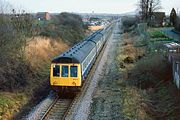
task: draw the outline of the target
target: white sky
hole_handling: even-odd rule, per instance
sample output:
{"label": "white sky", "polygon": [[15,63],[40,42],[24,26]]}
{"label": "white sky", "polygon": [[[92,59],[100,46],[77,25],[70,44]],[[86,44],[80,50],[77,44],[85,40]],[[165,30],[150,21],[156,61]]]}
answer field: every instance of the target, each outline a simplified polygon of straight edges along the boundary
{"label": "white sky", "polygon": [[[86,13],[90,13],[93,11],[96,13],[114,13],[116,14],[129,12],[133,12],[136,10],[137,6],[137,1],[139,0],[6,0],[11,4],[17,8],[22,8],[29,11],[30,12],[43,12],[45,11],[53,13],[58,13],[66,11],[67,12],[73,12]],[[160,11],[165,11],[167,15],[168,14],[169,14],[173,6],[177,11],[178,7],[180,12],[180,0],[161,0],[162,6],[164,8]]]}

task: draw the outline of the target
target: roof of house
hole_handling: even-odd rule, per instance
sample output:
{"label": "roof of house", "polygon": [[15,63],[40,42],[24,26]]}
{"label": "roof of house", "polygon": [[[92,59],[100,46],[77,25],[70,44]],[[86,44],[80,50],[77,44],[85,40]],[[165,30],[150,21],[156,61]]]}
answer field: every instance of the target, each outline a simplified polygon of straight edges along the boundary
{"label": "roof of house", "polygon": [[165,16],[165,12],[153,12],[153,15],[157,18],[164,18]]}

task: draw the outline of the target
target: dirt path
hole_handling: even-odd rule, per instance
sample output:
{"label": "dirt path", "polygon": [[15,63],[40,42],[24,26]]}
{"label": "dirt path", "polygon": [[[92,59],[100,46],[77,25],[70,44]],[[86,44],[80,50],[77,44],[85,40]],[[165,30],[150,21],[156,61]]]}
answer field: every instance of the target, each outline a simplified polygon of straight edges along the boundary
{"label": "dirt path", "polygon": [[116,51],[118,44],[120,41],[120,34],[118,34],[120,31],[117,25],[112,36],[112,40],[108,54],[106,63],[104,67],[104,71],[105,72],[101,73],[103,77],[100,80],[92,98],[93,98],[92,101],[90,112],[88,119],[99,120],[109,120],[111,119],[116,120],[120,120],[121,118],[120,107],[121,109],[120,102],[120,89],[118,85],[119,79],[121,76],[121,74],[119,74],[116,63],[116,59],[115,61],[117,51]]}

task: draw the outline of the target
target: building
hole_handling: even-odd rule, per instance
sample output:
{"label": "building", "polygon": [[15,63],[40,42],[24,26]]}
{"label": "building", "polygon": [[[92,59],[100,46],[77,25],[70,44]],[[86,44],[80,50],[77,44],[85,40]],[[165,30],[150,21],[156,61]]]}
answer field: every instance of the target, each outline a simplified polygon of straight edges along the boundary
{"label": "building", "polygon": [[39,20],[51,20],[51,17],[49,13],[47,12],[39,12],[36,14],[36,18]]}
{"label": "building", "polygon": [[163,22],[166,16],[165,17],[165,12],[154,12],[151,18],[150,25],[152,26],[159,27],[163,26]]}
{"label": "building", "polygon": [[180,88],[180,44],[176,43],[168,43],[164,45],[167,47],[167,48],[169,52],[168,53],[168,61],[172,64],[173,76],[173,81],[176,85],[179,90]]}
{"label": "building", "polygon": [[171,61],[172,65],[172,69],[173,71],[172,70],[173,74],[173,81],[176,85],[179,90],[180,88],[180,53],[176,54],[178,53],[173,53],[169,54],[169,60]]}

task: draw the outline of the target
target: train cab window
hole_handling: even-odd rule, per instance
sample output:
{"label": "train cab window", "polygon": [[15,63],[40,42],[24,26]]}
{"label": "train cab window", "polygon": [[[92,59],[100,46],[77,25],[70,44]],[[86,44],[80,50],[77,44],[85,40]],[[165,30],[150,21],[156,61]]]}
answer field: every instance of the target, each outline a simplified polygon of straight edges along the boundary
{"label": "train cab window", "polygon": [[60,77],[60,66],[58,65],[54,65],[53,68],[53,77]]}
{"label": "train cab window", "polygon": [[71,66],[70,69],[70,76],[73,77],[77,77],[78,73],[77,75],[77,66]]}
{"label": "train cab window", "polygon": [[62,66],[62,72],[61,76],[64,77],[68,77],[68,66]]}

